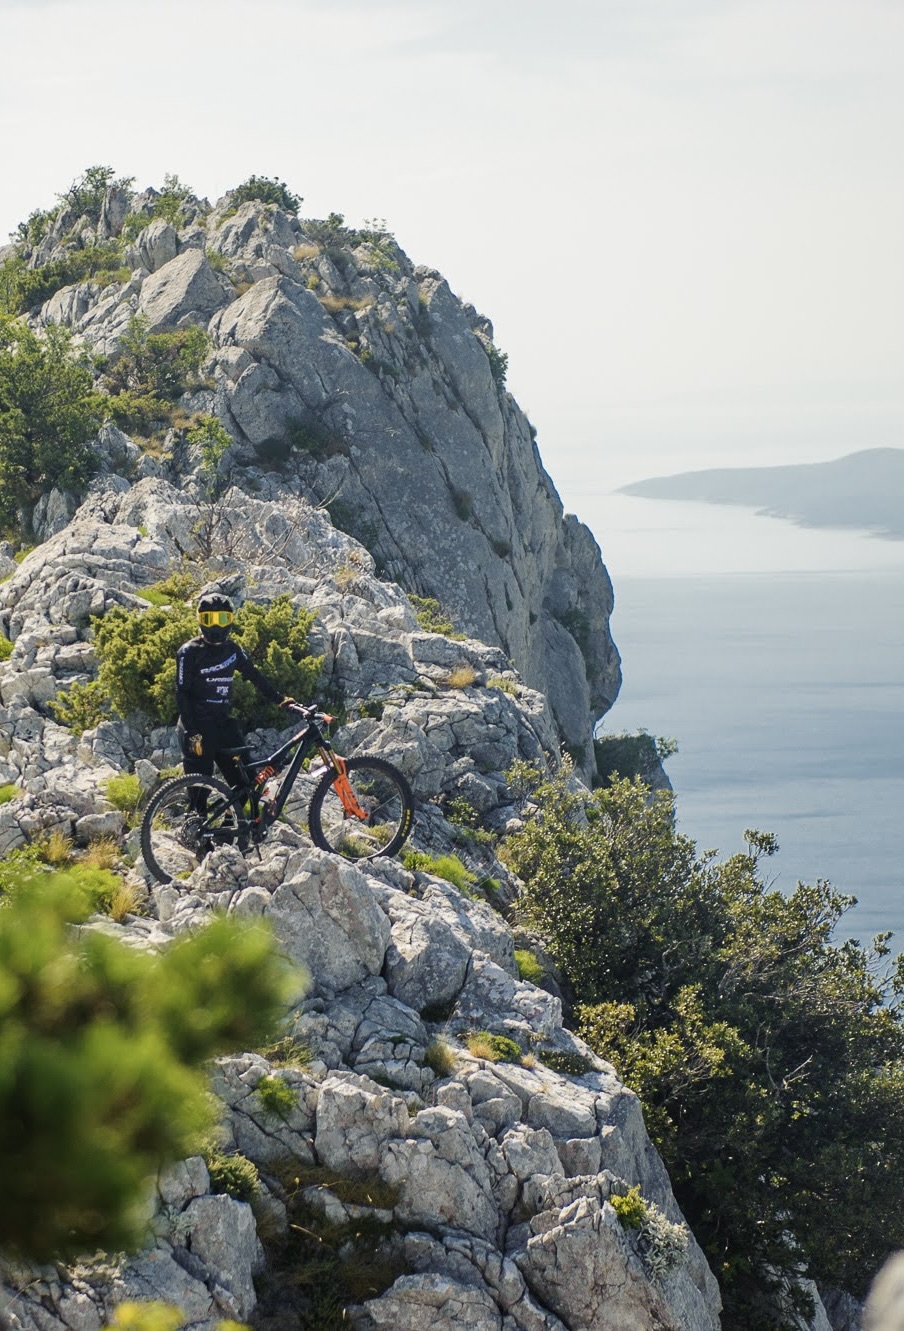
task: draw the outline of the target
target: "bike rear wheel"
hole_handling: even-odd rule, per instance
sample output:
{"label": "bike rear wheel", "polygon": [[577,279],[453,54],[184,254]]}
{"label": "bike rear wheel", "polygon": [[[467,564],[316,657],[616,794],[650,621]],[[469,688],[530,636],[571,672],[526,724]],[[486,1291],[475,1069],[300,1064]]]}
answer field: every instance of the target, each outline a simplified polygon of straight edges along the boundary
{"label": "bike rear wheel", "polygon": [[308,811],[309,831],[315,846],[352,860],[366,860],[382,855],[394,855],[405,842],[413,826],[413,797],[405,777],[390,763],[382,759],[361,756],[346,760],[347,777],[356,801],[364,817],[348,812],[337,789],[335,772],[327,770],[313,794]]}
{"label": "bike rear wheel", "polygon": [[165,781],[152,795],[145,809],[140,830],[140,846],[145,863],[156,880],[161,883],[187,878],[215,846],[238,843],[245,821],[235,793],[226,783],[215,777],[188,775]]}

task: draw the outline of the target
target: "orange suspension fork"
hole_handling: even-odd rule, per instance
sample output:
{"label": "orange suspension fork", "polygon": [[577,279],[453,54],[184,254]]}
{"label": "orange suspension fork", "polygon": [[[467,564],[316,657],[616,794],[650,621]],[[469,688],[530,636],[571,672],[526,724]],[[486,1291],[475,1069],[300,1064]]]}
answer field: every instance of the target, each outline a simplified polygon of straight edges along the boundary
{"label": "orange suspension fork", "polygon": [[346,764],[343,758],[334,752],[321,749],[321,754],[325,762],[335,770],[337,774],[332,784],[340,800],[347,815],[357,818],[362,821],[367,821],[369,816],[358,802],[348,778]]}

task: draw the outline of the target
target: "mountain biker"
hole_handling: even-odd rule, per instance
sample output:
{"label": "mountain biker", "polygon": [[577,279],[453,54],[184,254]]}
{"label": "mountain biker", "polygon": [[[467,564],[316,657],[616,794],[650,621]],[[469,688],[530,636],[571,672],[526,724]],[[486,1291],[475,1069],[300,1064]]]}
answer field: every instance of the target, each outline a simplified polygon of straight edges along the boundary
{"label": "mountain biker", "polygon": [[212,776],[215,762],[228,783],[234,787],[240,784],[238,762],[231,751],[244,746],[244,735],[231,713],[232,679],[237,672],[250,681],[267,700],[288,708],[295,700],[282,694],[252,662],[240,645],[229,640],[235,615],[231,598],[219,592],[207,592],[200,596],[196,611],[201,634],[183,644],[177,651],[176,697],[179,716],[177,730],[186,775]]}

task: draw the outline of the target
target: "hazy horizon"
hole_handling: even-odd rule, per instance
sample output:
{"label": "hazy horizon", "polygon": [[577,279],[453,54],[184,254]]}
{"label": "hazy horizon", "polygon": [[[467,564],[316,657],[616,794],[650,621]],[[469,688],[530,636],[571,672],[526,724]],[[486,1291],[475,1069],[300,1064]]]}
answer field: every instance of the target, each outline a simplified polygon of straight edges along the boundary
{"label": "hazy horizon", "polygon": [[904,121],[904,9],[885,0],[567,0],[553,12],[538,0],[369,0],[195,0],[189,7],[174,0],[0,0],[5,69],[0,108],[6,163],[0,198],[0,238],[62,191],[90,164],[105,163],[143,187],[171,172],[212,200],[253,173],[278,176],[304,197],[303,216],[343,212],[352,225],[380,217],[415,261],[433,266],[494,322],[497,345],[509,355],[509,387],[535,424],[543,460],[559,488],[580,491],[588,476],[612,486],[659,473],[721,465],[821,460],[866,447],[904,445],[904,404],[899,349],[904,270],[899,257],[904,205],[898,150]]}

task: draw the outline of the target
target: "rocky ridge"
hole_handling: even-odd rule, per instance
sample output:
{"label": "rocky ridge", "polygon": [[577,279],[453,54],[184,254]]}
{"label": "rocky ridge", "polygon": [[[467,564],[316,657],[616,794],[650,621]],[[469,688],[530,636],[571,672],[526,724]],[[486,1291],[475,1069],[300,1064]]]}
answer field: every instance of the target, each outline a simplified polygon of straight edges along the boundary
{"label": "rocky ridge", "polygon": [[[132,319],[139,315],[151,334],[199,324],[212,338],[203,387],[183,401],[184,411],[213,413],[235,440],[230,462],[242,471],[246,490],[280,459],[282,488],[329,505],[335,520],[372,549],[383,571],[411,591],[439,598],[467,633],[500,647],[530,685],[547,695],[564,740],[591,771],[590,728],[615,700],[620,681],[619,659],[608,630],[613,591],[593,535],[563,507],[540,459],[532,426],[504,386],[505,358],[495,347],[490,322],[455,297],[438,271],[413,265],[386,231],[351,232],[338,221],[304,222],[272,205],[249,201],[236,208],[228,196],[214,208],[194,207],[179,230],[160,217],[149,221],[122,252],[131,276],[124,282],[82,281],[57,290],[32,317],[35,324],[64,323],[94,353],[115,361]],[[104,244],[120,235],[128,208],[153,214],[155,192],[131,200],[116,187],[109,190],[96,224],[64,213],[28,256],[30,266],[50,263],[77,245]],[[128,462],[130,479],[151,473],[178,480],[181,462],[171,454],[161,462],[120,449],[114,469]],[[36,515],[37,534],[44,538],[70,517],[75,499],[52,494]]]}
{"label": "rocky ridge", "polygon": [[[309,1224],[376,1225],[395,1278],[348,1313],[358,1330],[595,1331],[629,1327],[710,1331],[718,1326],[718,1287],[678,1210],[634,1095],[564,1027],[557,996],[519,979],[513,929],[488,900],[463,894],[437,876],[381,859],[359,867],[318,852],[292,824],[277,828],[259,860],[221,848],[184,885],[153,886],[137,861],[129,873],[145,904],[119,923],[98,917],[88,927],[106,929],[134,946],[157,949],[218,911],[269,919],[284,951],[312,975],[312,987],[290,1016],[289,1035],[307,1054],[296,1066],[249,1050],[217,1062],[212,1083],[222,1106],[224,1149],[255,1161],[262,1180],[254,1205],[214,1191],[203,1159],[183,1161],[161,1175],[149,1205],[153,1238],[133,1257],[96,1259],[76,1268],[2,1269],[6,1316],[17,1331],[97,1331],[124,1298],[158,1298],[181,1305],[191,1325],[206,1329],[225,1316],[272,1327],[322,1324],[280,1284],[272,1255],[288,1235],[293,1212],[286,1171],[319,1180],[301,1190]],[[325,677],[350,700],[382,698],[383,715],[352,718],[336,738],[340,748],[384,753],[410,776],[418,802],[414,845],[426,850],[456,850],[477,873],[496,878],[504,902],[517,888],[486,845],[463,847],[440,807],[445,796],[466,797],[488,826],[502,828],[521,813],[504,777],[513,760],[556,761],[558,736],[546,699],[523,684],[498,647],[423,632],[402,590],[375,577],[372,556],[302,498],[234,489],[224,498],[208,573],[256,600],[287,592],[296,604],[317,611],[316,648],[325,658]],[[83,844],[100,834],[119,834],[134,853],[135,839],[103,794],[107,777],[132,769],[147,787],[175,757],[172,735],[108,720],[78,737],[52,719],[48,704],[59,691],[95,673],[90,619],[115,605],[146,606],[142,590],[180,563],[197,527],[198,494],[150,476],[136,484],[106,476],[68,524],[21,561],[0,588],[0,627],[15,646],[0,670],[0,782],[17,786],[17,796],[0,807],[0,854],[56,828]],[[623,1228],[609,1199],[638,1183],[656,1222],[647,1234]],[[494,1062],[469,1052],[463,1036],[478,1028],[513,1039],[525,1061]],[[290,1091],[291,1109],[275,1116],[257,1090],[263,1077],[280,1079]],[[450,669],[467,663],[474,681],[461,689],[447,686]],[[340,1184],[357,1180],[381,1191],[351,1200]]]}

